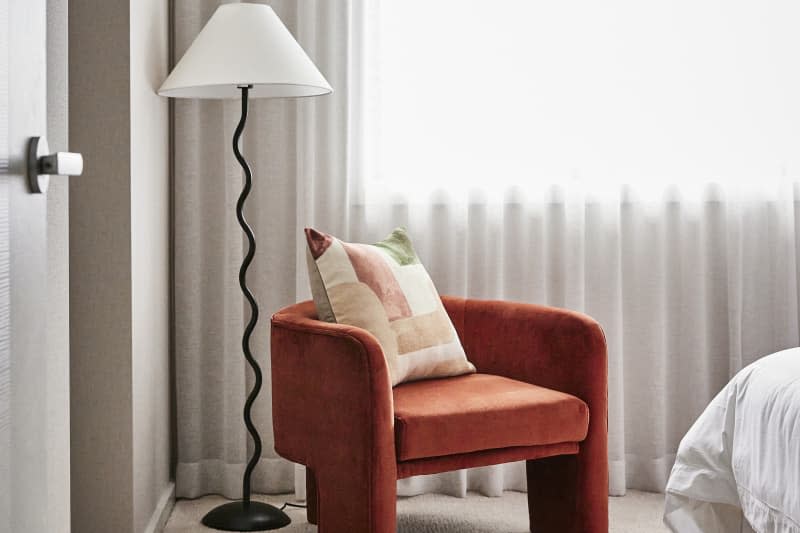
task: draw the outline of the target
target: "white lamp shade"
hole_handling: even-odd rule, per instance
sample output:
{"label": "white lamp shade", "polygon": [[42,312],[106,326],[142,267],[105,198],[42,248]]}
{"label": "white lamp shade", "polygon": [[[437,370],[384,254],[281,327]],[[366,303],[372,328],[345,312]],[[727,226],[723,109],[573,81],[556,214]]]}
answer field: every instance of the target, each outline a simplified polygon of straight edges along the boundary
{"label": "white lamp shade", "polygon": [[217,9],[160,88],[158,94],[163,96],[187,98],[235,98],[241,95],[240,86],[251,85],[249,97],[304,97],[330,93],[332,88],[271,8],[260,4],[237,3],[222,5]]}

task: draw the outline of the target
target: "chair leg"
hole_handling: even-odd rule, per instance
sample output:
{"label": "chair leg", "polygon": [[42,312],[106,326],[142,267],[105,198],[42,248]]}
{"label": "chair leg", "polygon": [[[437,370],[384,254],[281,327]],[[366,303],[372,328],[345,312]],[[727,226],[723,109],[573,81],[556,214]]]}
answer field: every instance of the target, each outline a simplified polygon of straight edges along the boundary
{"label": "chair leg", "polygon": [[578,461],[576,455],[563,455],[527,461],[526,466],[527,474],[530,529],[531,533],[589,533],[580,530],[578,526],[580,522],[578,515],[581,511],[577,502],[578,486]]}
{"label": "chair leg", "polygon": [[318,524],[318,533],[396,533],[396,476],[374,472],[370,473],[353,472],[346,466],[339,468],[332,466],[315,467],[311,473],[316,494],[316,504],[312,510],[312,499],[309,491],[309,522]]}
{"label": "chair leg", "polygon": [[527,461],[527,473],[529,512],[531,523],[531,531],[535,533],[608,533],[608,492],[607,457],[604,441],[599,441],[583,443],[580,454],[556,456],[542,459]]}
{"label": "chair leg", "polygon": [[306,489],[307,521],[311,524],[317,525],[318,523],[317,513],[318,505],[318,494],[315,477],[313,472],[310,468],[306,467]]}

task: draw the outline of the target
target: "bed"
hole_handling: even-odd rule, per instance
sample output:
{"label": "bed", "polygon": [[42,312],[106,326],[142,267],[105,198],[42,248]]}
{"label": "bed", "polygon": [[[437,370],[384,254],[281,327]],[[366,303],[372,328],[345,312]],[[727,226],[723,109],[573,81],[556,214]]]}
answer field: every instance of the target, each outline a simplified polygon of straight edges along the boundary
{"label": "bed", "polygon": [[800,347],[769,355],[742,369],[714,399],[683,438],[667,485],[664,523],[676,533],[800,533]]}

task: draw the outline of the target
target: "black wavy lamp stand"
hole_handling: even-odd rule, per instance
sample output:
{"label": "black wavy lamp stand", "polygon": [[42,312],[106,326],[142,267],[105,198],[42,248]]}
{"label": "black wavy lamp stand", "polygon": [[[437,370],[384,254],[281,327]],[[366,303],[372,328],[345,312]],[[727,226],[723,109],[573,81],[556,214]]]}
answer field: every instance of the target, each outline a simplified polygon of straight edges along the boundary
{"label": "black wavy lamp stand", "polygon": [[240,86],[242,106],[241,117],[233,137],[233,151],[244,172],[245,183],[236,205],[237,220],[248,240],[249,246],[240,268],[239,281],[243,293],[250,305],[251,313],[250,319],[244,331],[242,342],[243,353],[255,376],[253,387],[246,400],[243,412],[244,421],[248,431],[254,442],[254,449],[243,476],[242,499],[218,506],[205,515],[201,522],[207,527],[228,531],[261,531],[281,528],[290,524],[291,520],[283,511],[271,505],[251,500],[251,475],[259,460],[262,449],[261,438],[251,418],[252,406],[262,387],[262,372],[250,350],[250,338],[258,320],[259,310],[256,302],[246,283],[246,274],[255,254],[256,246],[254,235],[243,214],[244,205],[252,186],[252,173],[239,148],[240,139],[245,126],[248,108],[248,93],[252,85]]}

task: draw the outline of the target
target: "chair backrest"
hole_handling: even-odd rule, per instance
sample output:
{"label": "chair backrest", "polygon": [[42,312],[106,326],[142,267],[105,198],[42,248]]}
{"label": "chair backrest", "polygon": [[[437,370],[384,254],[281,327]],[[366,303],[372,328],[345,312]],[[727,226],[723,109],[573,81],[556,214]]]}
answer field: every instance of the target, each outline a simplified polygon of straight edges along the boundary
{"label": "chair backrest", "polygon": [[[464,298],[449,296],[441,296],[442,302],[455,328],[464,349],[467,350],[467,344],[465,324],[465,304],[466,300]],[[469,353],[467,353],[468,359],[469,357]]]}

